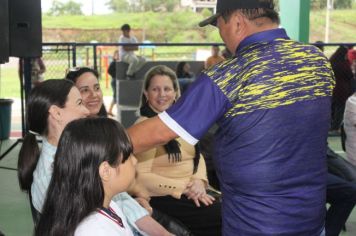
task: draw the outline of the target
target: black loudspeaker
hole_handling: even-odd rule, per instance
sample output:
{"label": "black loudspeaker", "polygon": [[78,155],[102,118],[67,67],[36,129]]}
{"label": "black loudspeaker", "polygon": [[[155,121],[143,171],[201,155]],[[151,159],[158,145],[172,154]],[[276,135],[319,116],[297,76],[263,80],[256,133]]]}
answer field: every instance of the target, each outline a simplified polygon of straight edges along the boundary
{"label": "black loudspeaker", "polygon": [[0,0],[0,64],[3,63],[7,62],[9,58],[9,23],[8,4],[8,0]]}
{"label": "black loudspeaker", "polygon": [[29,58],[30,57],[38,57],[42,56],[42,28],[41,5],[41,0],[9,0],[9,32],[10,56]]}

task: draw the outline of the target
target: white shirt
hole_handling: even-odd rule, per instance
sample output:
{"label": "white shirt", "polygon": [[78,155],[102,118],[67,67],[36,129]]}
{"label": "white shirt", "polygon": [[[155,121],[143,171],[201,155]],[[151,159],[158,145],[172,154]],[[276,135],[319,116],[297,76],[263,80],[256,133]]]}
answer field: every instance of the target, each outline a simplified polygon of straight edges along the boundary
{"label": "white shirt", "polygon": [[125,217],[119,207],[111,200],[110,206],[115,212],[122,220],[124,227],[122,227],[110,218],[96,211],[92,213],[81,221],[75,231],[74,236],[98,236],[102,235],[109,236],[134,236],[127,222],[126,221]]}
{"label": "white shirt", "polygon": [[[126,37],[123,35],[121,35],[119,39],[119,43],[136,43],[138,42],[135,36]],[[123,46],[120,46],[119,49],[119,56],[120,60],[122,60],[124,56],[130,54],[134,54],[134,51],[128,51],[124,50]]]}

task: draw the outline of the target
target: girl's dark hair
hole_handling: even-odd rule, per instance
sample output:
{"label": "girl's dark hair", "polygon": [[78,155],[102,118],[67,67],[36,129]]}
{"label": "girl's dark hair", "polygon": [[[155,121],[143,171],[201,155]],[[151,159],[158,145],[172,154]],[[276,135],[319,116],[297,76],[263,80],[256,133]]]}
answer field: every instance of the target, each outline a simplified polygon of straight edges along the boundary
{"label": "girl's dark hair", "polygon": [[67,235],[69,236],[74,235],[75,230],[80,222],[93,211],[103,206],[104,196],[104,191],[101,179],[99,173],[99,167],[102,162],[107,161],[113,168],[127,160],[132,152],[132,147],[129,138],[124,129],[119,123],[112,119],[96,117],[97,118],[85,118],[73,121],[68,124],[64,130],[61,136],[55,157],[52,178],[48,190],[41,217],[35,231],[35,235],[41,236],[46,235],[56,236]]}
{"label": "girl's dark hair", "polygon": [[[91,68],[87,67],[73,67],[75,68],[70,68],[67,73],[65,79],[71,80],[75,85],[76,83],[78,78],[83,74],[88,72],[94,74],[94,75],[99,81],[99,73],[95,70]],[[101,117],[107,117],[108,115],[105,107],[104,104],[103,104],[98,114],[97,115]]]}
{"label": "girl's dark hair", "polygon": [[141,96],[141,103],[140,107],[142,107],[147,103],[146,98],[143,92],[143,91],[147,91],[150,85],[152,78],[157,75],[163,75],[168,76],[171,80],[172,81],[174,90],[177,94],[177,99],[180,95],[180,90],[178,81],[177,76],[173,70],[168,67],[164,65],[158,65],[153,67],[145,74],[143,88]]}
{"label": "girl's dark hair", "polygon": [[74,84],[68,80],[59,79],[55,80],[48,80],[41,83],[33,89],[29,95],[26,112],[26,116],[28,128],[30,131],[24,138],[22,146],[19,153],[18,166],[18,177],[21,190],[28,192],[30,190],[33,179],[33,173],[36,167],[40,153],[35,134],[46,136],[48,135],[48,112],[51,106],[54,105],[63,108],[67,100],[68,95]]}

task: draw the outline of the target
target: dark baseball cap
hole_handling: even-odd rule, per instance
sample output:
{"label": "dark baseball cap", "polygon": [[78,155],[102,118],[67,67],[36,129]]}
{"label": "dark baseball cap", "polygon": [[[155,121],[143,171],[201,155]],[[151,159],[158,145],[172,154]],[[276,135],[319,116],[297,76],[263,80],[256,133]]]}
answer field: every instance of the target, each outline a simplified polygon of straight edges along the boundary
{"label": "dark baseball cap", "polygon": [[245,9],[265,8],[272,9],[274,8],[273,0],[217,0],[216,10],[216,14],[215,14],[204,20],[199,23],[199,27],[203,27],[209,24],[216,26],[216,22],[218,17],[224,12],[228,10]]}

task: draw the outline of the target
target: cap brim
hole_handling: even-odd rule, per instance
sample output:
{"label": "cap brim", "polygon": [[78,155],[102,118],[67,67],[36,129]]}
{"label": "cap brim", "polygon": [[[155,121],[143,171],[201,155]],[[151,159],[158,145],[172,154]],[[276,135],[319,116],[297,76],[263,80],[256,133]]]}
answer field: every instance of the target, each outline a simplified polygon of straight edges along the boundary
{"label": "cap brim", "polygon": [[198,24],[201,27],[203,27],[210,24],[211,25],[216,26],[217,24],[217,19],[220,15],[221,14],[217,13],[202,21]]}

